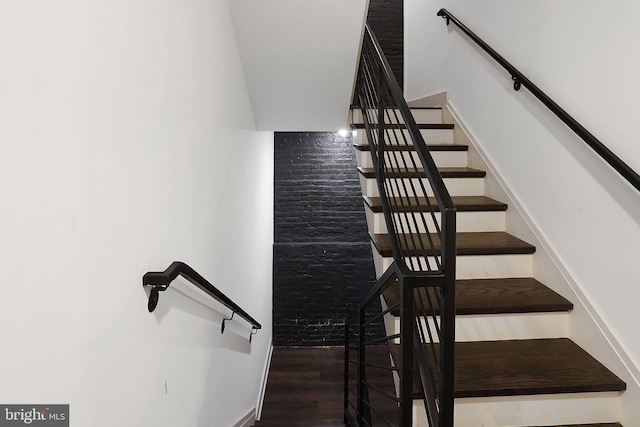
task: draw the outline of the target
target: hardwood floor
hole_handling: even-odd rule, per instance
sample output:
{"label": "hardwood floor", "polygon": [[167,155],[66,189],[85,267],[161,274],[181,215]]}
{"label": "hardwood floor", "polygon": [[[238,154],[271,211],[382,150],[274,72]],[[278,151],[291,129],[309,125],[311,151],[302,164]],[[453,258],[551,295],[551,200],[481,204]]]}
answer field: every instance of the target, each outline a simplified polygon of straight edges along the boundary
{"label": "hardwood floor", "polygon": [[[272,358],[261,419],[255,427],[288,427],[292,426],[309,427],[342,427],[344,418],[343,405],[344,375],[344,347],[297,347],[295,348],[275,348]],[[389,393],[394,393],[393,379],[390,372],[378,369],[379,372],[370,372],[372,382],[379,388]],[[389,355],[387,346],[372,346],[367,351],[370,362],[389,363]],[[381,400],[375,403],[385,416],[392,420],[398,410],[372,393],[371,399]],[[384,425],[381,423],[374,419],[374,425]]]}
{"label": "hardwood floor", "polygon": [[344,347],[297,347],[295,348],[275,348],[272,356],[261,420],[256,423],[257,427],[293,426],[316,427],[334,427],[343,426]]}

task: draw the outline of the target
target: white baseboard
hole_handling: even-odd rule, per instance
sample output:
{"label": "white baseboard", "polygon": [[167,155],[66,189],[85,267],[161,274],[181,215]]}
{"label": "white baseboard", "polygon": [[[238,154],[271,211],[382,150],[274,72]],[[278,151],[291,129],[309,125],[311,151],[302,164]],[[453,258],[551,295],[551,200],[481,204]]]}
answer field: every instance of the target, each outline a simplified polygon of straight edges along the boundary
{"label": "white baseboard", "polygon": [[437,93],[432,95],[417,99],[408,102],[409,107],[417,108],[426,107],[445,107],[448,103],[448,91]]}
{"label": "white baseboard", "polygon": [[262,381],[260,385],[260,389],[257,402],[255,407],[249,410],[250,411],[232,425],[232,427],[252,427],[256,421],[260,420],[260,416],[262,411],[262,407],[264,400],[268,375],[273,349],[273,341],[271,338],[269,345],[263,370]]}
{"label": "white baseboard", "polygon": [[256,420],[260,420],[265,396],[267,383],[271,360],[273,352],[273,339],[271,339],[268,350],[263,371],[262,381],[259,395],[258,396],[258,400],[256,406]]}
{"label": "white baseboard", "polygon": [[252,408],[249,412],[240,419],[233,424],[233,427],[250,427],[254,425],[256,420],[256,408]]}

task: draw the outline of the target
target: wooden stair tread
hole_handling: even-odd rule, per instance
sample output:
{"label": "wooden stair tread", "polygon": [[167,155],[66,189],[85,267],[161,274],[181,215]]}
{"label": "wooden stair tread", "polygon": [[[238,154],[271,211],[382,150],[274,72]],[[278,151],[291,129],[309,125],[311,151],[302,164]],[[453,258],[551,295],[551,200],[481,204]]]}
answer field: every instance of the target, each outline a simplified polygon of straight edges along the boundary
{"label": "wooden stair tread", "polygon": [[[506,211],[508,205],[485,196],[451,196],[452,200],[458,212],[483,211]],[[375,197],[363,196],[363,200],[373,213],[383,213],[381,198]],[[428,209],[431,205],[436,213],[440,210],[436,201],[435,197],[429,197],[427,203],[427,198],[419,196],[418,200],[419,206],[424,209]],[[416,202],[412,199],[414,203]]]}
{"label": "wooden stair tread", "polygon": [[[516,237],[505,232],[464,232],[456,234],[457,255],[488,255],[511,254],[531,254],[535,252],[535,246],[531,245]],[[426,233],[418,233],[407,236],[407,240],[411,242],[412,236],[417,239],[418,249],[411,247],[412,243],[407,244],[401,234],[400,238],[401,244],[405,250],[409,246],[408,252],[413,256],[419,255],[420,249],[419,243],[421,240],[429,255],[433,255],[430,250],[429,238]],[[372,241],[380,254],[385,257],[392,257],[392,252],[388,234],[370,234]],[[437,234],[431,232],[430,236],[436,251],[440,251],[440,242]]]}
{"label": "wooden stair tread", "polygon": [[[428,123],[423,123],[421,124],[417,124],[417,127],[420,129],[448,130],[453,129],[455,124]],[[397,129],[406,129],[406,124],[390,124],[386,123],[384,128]],[[365,129],[365,123],[356,123],[351,125],[351,129]],[[372,128],[377,130],[377,126],[373,125]]]}
{"label": "wooden stair tread", "polygon": [[[503,278],[499,279],[480,279],[456,280],[456,315],[462,315],[553,312],[573,310],[573,304],[569,301],[533,278]],[[400,294],[399,286],[392,286],[385,291],[384,296],[389,306],[396,304],[399,300]],[[400,316],[400,308],[398,307],[391,311],[392,316]],[[427,289],[421,290],[425,301]],[[429,290],[430,294],[434,295],[433,290]],[[437,307],[434,314],[439,314]]]}
{"label": "wooden stair tread", "polygon": [[468,396],[499,396],[559,393],[621,391],[626,389],[625,383],[586,352],[568,338],[551,339],[475,342],[456,343],[456,393],[459,397]]}
{"label": "wooden stair tread", "polygon": [[[433,144],[427,146],[430,151],[468,151],[468,145],[448,144]],[[384,150],[391,151],[415,151],[415,147],[412,145],[387,145]],[[366,144],[354,144],[355,149],[359,151],[371,151],[370,145]]]}
{"label": "wooden stair tread", "polygon": [[[567,338],[547,339],[466,342],[455,343],[455,398],[571,393],[592,392],[623,392],[627,385],[619,378],[581,348]],[[395,361],[399,356],[399,345],[392,345]],[[421,393],[416,385],[414,381],[414,398],[421,398]]]}
{"label": "wooden stair tread", "polygon": [[[442,107],[434,106],[424,106],[422,107],[409,107],[411,111],[412,110],[442,110]],[[358,105],[352,104],[351,106],[350,104],[350,109],[355,110],[353,109],[361,110],[361,107]]]}
{"label": "wooden stair tread", "polygon": [[[486,172],[481,170],[465,167],[442,167],[438,169],[442,178],[485,178]],[[427,176],[423,170],[415,170],[399,169],[397,172],[397,176],[401,178],[426,178]],[[370,168],[358,167],[358,171],[366,178],[370,179],[375,178],[375,168]]]}

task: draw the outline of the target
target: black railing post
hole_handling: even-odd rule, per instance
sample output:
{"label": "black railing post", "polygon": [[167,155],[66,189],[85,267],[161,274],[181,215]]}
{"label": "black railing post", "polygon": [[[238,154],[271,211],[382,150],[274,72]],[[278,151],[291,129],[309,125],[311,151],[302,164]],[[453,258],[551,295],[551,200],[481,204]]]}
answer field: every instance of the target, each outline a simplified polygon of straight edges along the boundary
{"label": "black railing post", "polygon": [[400,426],[412,426],[413,400],[413,380],[414,376],[413,371],[414,349],[414,326],[415,322],[414,311],[414,290],[410,281],[403,277],[399,277],[401,307],[400,305],[400,364],[401,368],[400,379]]}
{"label": "black railing post", "polygon": [[361,306],[359,309],[359,314],[358,319],[359,323],[358,342],[358,398],[357,407],[358,412],[357,416],[358,426],[362,426],[365,409],[364,396],[365,398],[365,383],[366,379],[365,364],[365,334],[366,330],[365,321],[365,307]]}
{"label": "black railing post", "polygon": [[349,376],[350,342],[349,343],[350,330],[349,317],[347,313],[345,324],[345,338],[344,347],[345,351],[344,358],[344,383],[343,394],[344,392],[343,401],[343,408],[344,424],[348,426],[349,420],[348,416],[349,404]]}
{"label": "black railing post", "polygon": [[[438,350],[438,338],[454,340],[455,315],[455,300],[445,301],[455,290],[455,208],[434,161],[377,41],[371,29],[367,25],[362,50],[358,99],[363,113],[364,125],[369,143],[393,261],[364,301],[358,311],[359,323],[358,327],[357,422],[359,426],[371,425],[371,414],[381,415],[368,399],[369,386],[366,376],[366,346],[400,339],[399,354],[394,352],[392,369],[399,375],[399,387],[391,398],[398,404],[398,425],[385,421],[386,425],[410,427],[413,421],[414,372],[419,372],[432,427],[452,426],[453,420],[453,342],[443,346],[441,351],[449,359],[445,364]],[[379,317],[388,315],[391,311],[400,310],[400,331],[379,339],[366,339],[366,313],[390,286],[400,286],[400,300],[383,311]],[[422,182],[418,191],[412,181],[404,182],[404,169],[410,171],[405,152],[413,149],[417,152],[421,165],[411,160],[413,168],[408,175],[411,180],[426,174],[435,202],[430,201],[427,190]],[[420,215],[425,226],[428,243],[421,242],[402,221],[414,214]],[[423,196],[428,206],[429,213],[435,223],[437,212],[442,214],[443,230],[436,225],[437,241],[427,229],[427,219],[421,205]],[[422,291],[416,296],[417,289],[425,289],[433,314],[429,315],[425,308]],[[447,321],[436,319],[436,307],[446,307]],[[435,288],[438,300],[435,309],[431,297]],[[440,404],[446,401],[445,410],[440,412]],[[435,322],[435,329],[431,331],[429,321]],[[441,377],[441,369],[451,369]],[[372,394],[380,391],[371,385]],[[437,248],[438,240],[446,243]],[[413,223],[418,230],[418,221],[414,219]],[[447,292],[441,291],[445,286],[446,275]],[[448,332],[440,336],[441,328]],[[427,260],[431,257],[435,259],[433,264]],[[404,215],[396,221],[396,215]],[[445,387],[443,381],[450,382]],[[439,421],[448,417],[448,421]],[[426,332],[422,327],[424,321]]]}
{"label": "black railing post", "polygon": [[384,186],[385,151],[385,140],[384,117],[384,110],[385,106],[384,97],[382,89],[383,77],[381,68],[378,68],[378,109],[377,113],[378,139],[378,148],[377,152],[378,160],[377,164],[378,170],[376,174],[378,185],[380,187]]}
{"label": "black railing post", "polygon": [[440,342],[440,352],[442,363],[440,378],[440,422],[439,427],[453,427],[454,411],[454,391],[455,332],[455,320],[456,304],[455,291],[456,283],[455,279],[456,259],[455,237],[456,233],[456,208],[444,210],[441,214],[442,222],[442,231],[445,237],[442,243],[442,256],[445,276],[441,317],[442,321],[442,326]]}

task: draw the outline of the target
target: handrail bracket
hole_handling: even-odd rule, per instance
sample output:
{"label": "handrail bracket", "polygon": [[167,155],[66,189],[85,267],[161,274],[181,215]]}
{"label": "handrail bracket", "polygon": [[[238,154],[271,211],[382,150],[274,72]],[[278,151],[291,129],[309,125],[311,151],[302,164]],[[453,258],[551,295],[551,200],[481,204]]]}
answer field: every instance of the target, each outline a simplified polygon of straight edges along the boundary
{"label": "handrail bracket", "polygon": [[444,13],[443,13],[442,9],[436,14],[446,20],[446,25],[449,26],[451,18]]}
{"label": "handrail bracket", "polygon": [[520,80],[516,75],[512,75],[512,80],[514,81],[513,86],[513,87],[515,91],[519,91],[521,87],[522,82]]}
{"label": "handrail bracket", "polygon": [[231,317],[227,318],[225,318],[222,320],[221,329],[221,333],[224,334],[225,329],[225,325],[226,321],[228,321],[232,320],[235,315],[235,311],[233,311]]}
{"label": "handrail bracket", "polygon": [[158,303],[159,297],[159,293],[158,289],[153,288],[150,292],[149,296],[148,305],[148,310],[150,313],[154,311]]}
{"label": "handrail bracket", "polygon": [[168,288],[168,284],[162,284],[144,283],[143,286],[151,289],[149,294],[149,298],[147,308],[150,313],[154,311],[157,306],[159,299],[159,292],[164,291]]}

